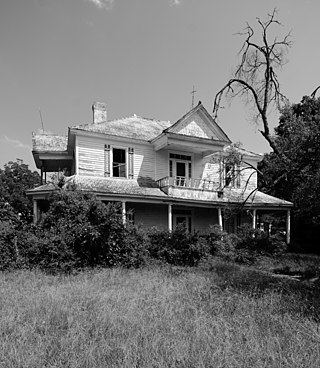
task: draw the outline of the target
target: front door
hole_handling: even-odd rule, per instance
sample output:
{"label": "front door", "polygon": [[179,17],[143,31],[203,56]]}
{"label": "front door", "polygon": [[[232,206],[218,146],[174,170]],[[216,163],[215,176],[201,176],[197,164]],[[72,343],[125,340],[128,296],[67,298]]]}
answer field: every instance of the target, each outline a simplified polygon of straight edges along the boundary
{"label": "front door", "polygon": [[176,186],[185,186],[186,182],[187,173],[187,169],[186,167],[187,163],[182,161],[176,161]]}
{"label": "front door", "polygon": [[183,225],[185,228],[187,232],[191,232],[192,227],[192,223],[191,216],[185,215],[175,215],[174,218],[174,225],[175,227],[179,225]]}
{"label": "front door", "polygon": [[183,225],[183,227],[187,230],[185,231],[191,232],[192,228],[192,212],[191,210],[183,209],[174,209],[173,212],[173,226],[175,227],[179,225]]}

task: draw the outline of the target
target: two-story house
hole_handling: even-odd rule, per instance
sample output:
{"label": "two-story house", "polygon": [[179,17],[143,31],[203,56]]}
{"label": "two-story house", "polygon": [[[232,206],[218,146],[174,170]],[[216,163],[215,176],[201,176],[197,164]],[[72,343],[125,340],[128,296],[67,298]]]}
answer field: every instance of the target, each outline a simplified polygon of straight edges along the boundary
{"label": "two-story house", "polygon": [[[292,203],[265,194],[257,190],[257,173],[255,169],[262,156],[239,148],[232,148],[231,141],[200,102],[196,106],[175,123],[145,118],[134,115],[123,119],[107,121],[107,106],[103,103],[94,103],[93,108],[93,123],[69,127],[67,137],[48,134],[33,134],[33,154],[37,168],[41,170],[43,185],[27,193],[33,197],[34,209],[34,220],[37,221],[45,200],[56,187],[47,181],[47,172],[64,171],[67,177],[64,185],[66,189],[71,185],[77,189],[92,192],[102,201],[117,201],[122,203],[123,221],[127,221],[130,212],[130,221],[145,227],[156,226],[166,227],[171,231],[178,223],[184,223],[189,230],[204,230],[215,224],[228,231],[234,231],[238,225],[249,222],[256,228],[260,214],[275,210],[287,211],[287,242],[290,238],[290,210]],[[232,216],[225,216],[233,208],[242,209]],[[237,153],[237,160],[231,160],[235,153]]]}

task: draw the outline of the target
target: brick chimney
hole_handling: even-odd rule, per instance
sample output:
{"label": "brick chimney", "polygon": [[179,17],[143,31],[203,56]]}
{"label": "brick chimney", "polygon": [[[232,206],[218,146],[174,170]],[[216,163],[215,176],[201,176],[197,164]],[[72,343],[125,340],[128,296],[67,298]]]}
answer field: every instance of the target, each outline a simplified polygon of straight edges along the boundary
{"label": "brick chimney", "polygon": [[94,102],[92,106],[93,114],[93,122],[94,124],[106,122],[107,120],[107,107],[106,103],[96,102]]}

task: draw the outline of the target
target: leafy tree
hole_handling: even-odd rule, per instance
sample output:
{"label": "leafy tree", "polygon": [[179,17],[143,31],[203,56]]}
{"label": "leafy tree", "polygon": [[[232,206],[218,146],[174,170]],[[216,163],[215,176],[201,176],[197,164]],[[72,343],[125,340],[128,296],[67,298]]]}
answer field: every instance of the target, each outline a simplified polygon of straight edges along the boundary
{"label": "leafy tree", "polygon": [[300,103],[289,105],[283,109],[279,124],[275,131],[275,142],[290,160],[284,162],[277,154],[273,153],[266,155],[260,166],[263,176],[260,177],[260,188],[270,194],[286,199],[295,203],[294,216],[295,225],[292,230],[304,235],[304,239],[312,240],[315,236],[315,233],[320,233],[320,121],[320,98],[304,97]]}
{"label": "leafy tree", "polygon": [[20,159],[15,162],[11,161],[4,165],[4,169],[0,169],[0,201],[7,203],[11,206],[16,213],[20,213],[21,220],[32,221],[32,204],[30,200],[26,195],[26,190],[31,189],[40,184],[40,176],[36,171],[32,172],[27,165],[22,163]]}

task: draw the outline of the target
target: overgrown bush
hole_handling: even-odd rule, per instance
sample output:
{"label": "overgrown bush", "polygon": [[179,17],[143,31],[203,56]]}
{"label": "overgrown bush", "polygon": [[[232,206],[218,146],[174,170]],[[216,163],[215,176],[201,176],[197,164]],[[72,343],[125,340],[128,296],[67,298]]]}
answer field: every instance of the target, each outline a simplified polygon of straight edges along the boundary
{"label": "overgrown bush", "polygon": [[0,225],[0,270],[18,267],[37,267],[51,271],[60,270],[67,272],[84,267],[109,267],[113,266],[138,267],[155,262],[159,262],[179,266],[196,266],[199,261],[211,256],[216,256],[229,261],[243,263],[253,263],[259,255],[270,255],[283,253],[285,249],[285,243],[277,236],[270,236],[262,231],[253,229],[248,225],[239,227],[237,234],[228,234],[221,230],[219,226],[212,226],[203,235],[196,232],[187,232],[184,225],[177,226],[171,233],[166,229],[153,228],[145,230],[129,224],[124,226],[122,216],[121,205],[112,203],[105,204],[96,199],[94,195],[80,191],[60,190],[49,197],[50,205],[46,213],[42,214],[41,222],[35,226],[22,222],[19,217],[8,204],[0,203],[1,220]]}
{"label": "overgrown bush", "polygon": [[225,259],[229,261],[234,261],[236,257],[235,241],[236,237],[234,234],[229,234],[222,230],[219,225],[214,225],[209,227],[207,231],[202,236],[206,243],[206,253],[211,256],[217,256],[221,258]]}
{"label": "overgrown bush", "polygon": [[170,233],[167,229],[151,228],[147,233],[149,241],[148,251],[151,258],[174,265],[183,265],[192,266],[196,265],[206,252],[206,244],[200,241],[199,234],[195,232],[187,232],[184,225],[182,224],[178,226]]}
{"label": "overgrown bush", "polygon": [[244,224],[237,229],[237,236],[235,239],[235,244],[237,256],[236,261],[240,263],[254,263],[259,256],[264,255],[273,256],[277,256],[282,254],[288,249],[285,243],[282,239],[280,235],[270,235],[266,232],[259,229],[254,229],[248,224]]}
{"label": "overgrown bush", "polygon": [[0,270],[5,270],[14,268],[19,265],[19,254],[17,245],[18,241],[17,236],[18,229],[23,225],[18,214],[14,210],[12,206],[7,202],[0,200]]}
{"label": "overgrown bush", "polygon": [[1,221],[0,224],[0,270],[4,270],[14,268],[17,262],[17,254],[15,244],[16,244],[15,231],[13,226],[7,221]]}

